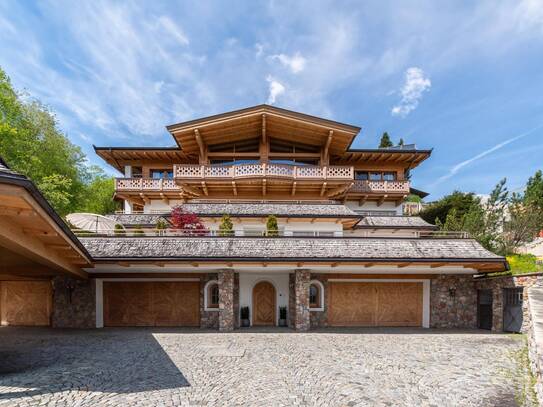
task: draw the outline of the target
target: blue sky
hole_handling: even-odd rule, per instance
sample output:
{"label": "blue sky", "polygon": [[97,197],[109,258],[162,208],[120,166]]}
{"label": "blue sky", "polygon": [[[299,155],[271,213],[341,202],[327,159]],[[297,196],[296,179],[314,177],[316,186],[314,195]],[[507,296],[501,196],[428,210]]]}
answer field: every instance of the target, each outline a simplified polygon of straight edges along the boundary
{"label": "blue sky", "polygon": [[422,148],[434,148],[433,156],[414,172],[413,186],[428,191],[434,199],[455,189],[486,194],[500,178],[508,177],[510,189],[522,187],[528,177],[543,165],[543,2],[538,0],[492,1],[471,1],[263,2],[125,2],[0,2],[0,66],[11,76],[14,86],[41,100],[56,112],[60,125],[73,142],[81,146],[92,163],[104,165],[92,150],[92,144],[118,146],[168,146],[174,144],[164,125],[267,102],[278,106],[361,126],[363,130],[353,146],[360,148],[376,147],[381,133],[387,130],[394,140],[401,138]]}

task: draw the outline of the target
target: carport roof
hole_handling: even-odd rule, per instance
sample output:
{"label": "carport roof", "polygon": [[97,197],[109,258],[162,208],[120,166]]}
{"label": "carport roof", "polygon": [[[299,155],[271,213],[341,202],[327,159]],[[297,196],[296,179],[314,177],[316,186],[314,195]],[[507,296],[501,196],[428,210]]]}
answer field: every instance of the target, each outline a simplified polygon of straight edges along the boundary
{"label": "carport roof", "polygon": [[180,260],[204,262],[209,261],[278,261],[311,262],[334,261],[385,262],[440,263],[483,263],[502,270],[507,267],[505,259],[486,250],[473,239],[438,239],[372,238],[264,238],[244,237],[226,238],[212,237],[162,237],[158,238],[150,237],[90,237],[80,239],[95,260]]}
{"label": "carport roof", "polygon": [[0,220],[0,244],[8,249],[32,258],[49,266],[62,269],[80,276],[87,276],[75,263],[79,262],[88,266],[91,262],[90,254],[55,211],[30,179],[9,168],[6,162],[0,156],[0,212],[4,215]]}

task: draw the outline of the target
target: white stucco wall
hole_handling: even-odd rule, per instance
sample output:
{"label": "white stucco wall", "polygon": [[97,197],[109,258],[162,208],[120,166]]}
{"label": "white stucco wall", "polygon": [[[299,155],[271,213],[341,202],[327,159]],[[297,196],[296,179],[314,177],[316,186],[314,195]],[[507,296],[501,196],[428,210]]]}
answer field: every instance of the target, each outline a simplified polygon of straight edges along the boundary
{"label": "white stucco wall", "polygon": [[403,214],[403,205],[396,206],[395,202],[389,202],[387,201],[383,202],[381,206],[377,206],[377,202],[373,201],[366,201],[361,207],[358,200],[352,201],[350,200],[345,202],[345,205],[354,211],[394,211],[398,216]]}
{"label": "white stucco wall", "polygon": [[252,324],[253,311],[252,306],[252,296],[253,288],[259,281],[268,281],[274,285],[276,292],[276,324],[278,323],[279,315],[279,307],[284,306],[288,307],[289,297],[289,277],[288,273],[271,273],[267,274],[261,273],[239,273],[239,280],[240,290],[239,295],[240,307],[247,306],[250,308],[251,324]]}

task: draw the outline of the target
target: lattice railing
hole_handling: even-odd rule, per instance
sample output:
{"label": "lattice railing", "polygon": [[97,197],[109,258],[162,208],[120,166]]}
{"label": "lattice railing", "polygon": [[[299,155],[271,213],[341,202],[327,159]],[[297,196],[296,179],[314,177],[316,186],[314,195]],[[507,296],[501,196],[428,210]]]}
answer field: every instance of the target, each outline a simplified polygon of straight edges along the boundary
{"label": "lattice railing", "polygon": [[354,177],[354,171],[353,167],[345,166],[300,166],[284,164],[243,164],[230,166],[196,165],[175,165],[175,177],[189,179],[193,178],[197,179],[206,178],[234,178],[263,177],[267,176],[303,179],[331,179],[352,180]]}
{"label": "lattice railing", "polygon": [[369,181],[355,180],[353,187],[349,190],[352,192],[382,193],[409,193],[410,188],[410,184],[408,180],[400,181]]}
{"label": "lattice railing", "polygon": [[115,185],[117,191],[153,191],[172,190],[176,190],[181,189],[176,184],[173,179],[164,179],[142,178],[118,178],[114,181],[116,182],[116,187]]}

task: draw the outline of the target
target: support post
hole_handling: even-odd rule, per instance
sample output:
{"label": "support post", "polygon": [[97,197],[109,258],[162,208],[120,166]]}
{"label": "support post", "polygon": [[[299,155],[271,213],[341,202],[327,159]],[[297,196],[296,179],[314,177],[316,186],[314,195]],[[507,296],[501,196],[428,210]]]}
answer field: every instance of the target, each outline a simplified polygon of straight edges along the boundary
{"label": "support post", "polygon": [[296,331],[305,332],[309,330],[310,326],[309,297],[310,271],[306,269],[297,269],[295,272],[295,316],[294,325]]}
{"label": "support post", "polygon": [[234,270],[228,269],[219,271],[218,275],[219,295],[219,331],[224,332],[234,331]]}

